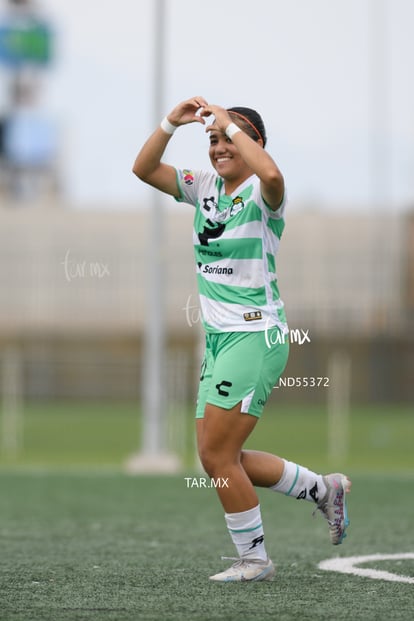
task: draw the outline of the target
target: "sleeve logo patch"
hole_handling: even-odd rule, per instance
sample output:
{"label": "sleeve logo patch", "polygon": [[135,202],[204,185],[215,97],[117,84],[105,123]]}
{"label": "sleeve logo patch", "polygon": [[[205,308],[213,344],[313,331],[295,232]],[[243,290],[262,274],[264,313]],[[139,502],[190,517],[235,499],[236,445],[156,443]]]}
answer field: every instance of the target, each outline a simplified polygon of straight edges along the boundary
{"label": "sleeve logo patch", "polygon": [[183,180],[186,185],[192,185],[194,182],[194,176],[193,171],[192,171],[188,169],[184,169],[183,172]]}

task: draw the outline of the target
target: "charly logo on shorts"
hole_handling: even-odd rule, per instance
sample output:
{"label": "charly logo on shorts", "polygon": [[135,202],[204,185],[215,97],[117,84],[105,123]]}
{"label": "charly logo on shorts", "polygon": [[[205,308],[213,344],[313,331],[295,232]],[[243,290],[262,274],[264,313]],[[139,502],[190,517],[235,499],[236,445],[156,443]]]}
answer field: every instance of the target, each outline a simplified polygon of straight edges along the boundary
{"label": "charly logo on shorts", "polygon": [[225,397],[229,396],[229,392],[227,390],[223,390],[222,387],[229,388],[232,386],[232,382],[226,381],[227,380],[223,380],[218,384],[216,386],[217,391],[218,389],[218,394]]}

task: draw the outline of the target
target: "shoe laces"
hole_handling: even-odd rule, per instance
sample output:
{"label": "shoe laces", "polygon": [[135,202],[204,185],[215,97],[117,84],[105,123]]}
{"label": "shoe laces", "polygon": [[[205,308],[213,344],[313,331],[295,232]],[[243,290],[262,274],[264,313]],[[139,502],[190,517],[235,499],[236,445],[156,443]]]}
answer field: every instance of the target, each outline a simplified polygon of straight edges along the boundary
{"label": "shoe laces", "polygon": [[312,515],[313,519],[316,515],[318,511],[322,514],[323,517],[327,520],[329,525],[333,525],[334,523],[334,521],[330,520],[327,515],[326,509],[324,505],[319,505],[313,510]]}
{"label": "shoe laces", "polygon": [[241,567],[246,564],[262,564],[267,562],[260,559],[252,559],[248,558],[232,557],[222,556],[221,559],[224,560],[231,560],[235,561],[232,565],[232,567],[236,568],[237,567]]}

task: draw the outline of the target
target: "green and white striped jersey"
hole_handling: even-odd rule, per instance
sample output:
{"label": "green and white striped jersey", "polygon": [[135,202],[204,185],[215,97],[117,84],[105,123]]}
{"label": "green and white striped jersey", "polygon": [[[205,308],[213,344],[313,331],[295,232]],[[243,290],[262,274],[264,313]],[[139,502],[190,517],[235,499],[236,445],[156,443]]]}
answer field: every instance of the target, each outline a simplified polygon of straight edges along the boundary
{"label": "green and white striped jersey", "polygon": [[277,325],[285,335],[288,331],[283,303],[279,294],[276,271],[276,255],[284,226],[285,198],[278,211],[272,211],[263,200],[260,190],[260,181],[255,174],[242,183],[231,196],[224,194],[224,180],[212,172],[179,169],[176,173],[181,196],[178,200],[195,206],[193,240],[197,272],[197,279],[203,323],[206,332],[261,331]]}

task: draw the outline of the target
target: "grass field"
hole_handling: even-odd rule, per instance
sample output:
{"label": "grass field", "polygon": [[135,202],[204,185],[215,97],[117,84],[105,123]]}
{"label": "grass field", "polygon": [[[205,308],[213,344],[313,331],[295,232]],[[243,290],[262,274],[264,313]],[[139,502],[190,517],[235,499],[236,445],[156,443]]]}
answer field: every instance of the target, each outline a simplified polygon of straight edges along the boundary
{"label": "grass field", "polygon": [[[319,515],[312,518],[312,505],[259,489],[267,548],[278,569],[276,579],[271,583],[217,585],[208,582],[208,576],[228,566],[219,557],[235,555],[214,490],[187,487],[185,478],[194,474],[189,464],[176,476],[127,476],[120,467],[124,459],[139,446],[139,421],[133,405],[78,406],[68,405],[27,407],[24,418],[24,440],[21,452],[15,457],[2,455],[0,472],[0,621],[229,621],[273,619],[283,621],[356,620],[365,621],[412,620],[414,616],[414,585],[319,570],[318,562],[335,557],[414,552],[413,524],[414,520],[413,497],[414,489],[413,416],[407,407],[390,410],[353,409],[351,416],[349,454],[344,465],[354,482],[349,504],[351,523],[345,544],[334,548],[329,542],[326,523]],[[330,466],[326,448],[326,414],[316,409],[287,408],[283,415],[269,411],[261,422],[250,444],[265,450],[274,450],[321,471]],[[375,561],[363,566],[414,577],[414,559]],[[191,431],[184,444],[184,460],[191,462]]]}
{"label": "grass field", "polygon": [[[341,467],[366,472],[390,471],[397,472],[409,470],[414,472],[414,413],[409,406],[352,407],[349,423],[349,442],[348,455],[339,464],[337,459],[329,459],[326,409],[318,406],[283,406],[279,408],[268,407],[248,442],[248,446],[280,454],[323,470]],[[138,404],[130,403],[79,403],[75,402],[39,403],[26,404],[23,415],[23,429],[21,447],[17,454],[8,454],[0,449],[0,466],[78,467],[121,467],[127,458],[140,447],[141,423]],[[181,430],[179,450],[185,469],[194,466],[194,423],[192,409],[188,408],[183,412],[170,413],[169,426],[173,436],[175,428]]]}

